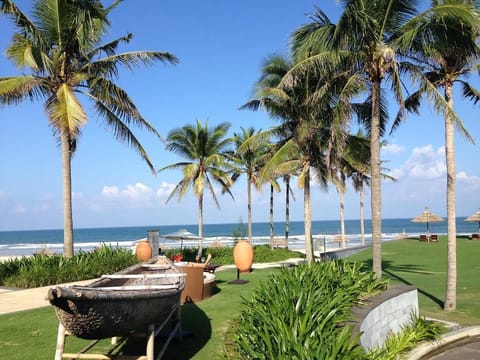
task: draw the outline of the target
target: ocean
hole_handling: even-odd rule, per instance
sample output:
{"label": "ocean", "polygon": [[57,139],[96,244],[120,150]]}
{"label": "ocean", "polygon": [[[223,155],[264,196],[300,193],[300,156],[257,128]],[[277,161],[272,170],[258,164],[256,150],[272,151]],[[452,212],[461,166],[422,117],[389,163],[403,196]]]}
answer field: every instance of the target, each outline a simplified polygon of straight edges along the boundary
{"label": "ocean", "polygon": [[[162,235],[168,234],[183,228],[195,234],[199,229],[195,223],[190,225],[170,225],[123,227],[83,228],[74,230],[74,239],[75,251],[89,251],[103,244],[131,248],[138,239],[146,238],[149,230],[158,230],[160,235],[160,243],[170,247],[180,247],[180,240],[171,240],[161,239]],[[58,253],[63,253],[63,229],[58,229],[46,230],[0,231],[0,256],[13,256],[30,255],[45,248]],[[336,220],[328,221],[312,221],[312,231],[315,250],[338,248],[339,244],[335,240],[335,236],[340,234],[340,221]],[[426,233],[426,224],[418,223],[413,223],[408,219],[382,219],[382,239],[386,241],[398,238],[402,233],[406,233],[410,236],[417,236],[422,233]],[[232,246],[234,242],[233,232],[241,226],[237,223],[229,224],[205,224],[203,246],[207,247],[214,242],[219,241],[228,246]],[[291,221],[289,227],[289,249],[304,249],[304,224],[300,221]],[[269,243],[270,235],[270,223],[252,223],[253,245]],[[360,245],[360,220],[346,220],[345,225],[347,240],[347,246],[355,246]],[[467,235],[478,232],[478,223],[464,222],[465,218],[457,218],[457,235]],[[442,235],[447,233],[447,221],[439,223],[430,223],[430,232]],[[284,238],[285,230],[285,222],[275,222],[274,227],[275,238]],[[371,220],[365,220],[365,240],[367,245],[371,243]],[[183,247],[196,247],[199,240],[193,240],[183,239]],[[247,235],[247,223],[243,223],[243,232]]]}

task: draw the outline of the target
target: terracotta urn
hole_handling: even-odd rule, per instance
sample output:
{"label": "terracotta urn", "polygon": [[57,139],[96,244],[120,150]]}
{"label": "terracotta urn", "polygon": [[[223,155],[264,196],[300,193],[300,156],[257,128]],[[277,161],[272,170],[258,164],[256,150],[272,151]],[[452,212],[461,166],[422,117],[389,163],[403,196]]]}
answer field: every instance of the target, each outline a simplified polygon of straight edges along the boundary
{"label": "terracotta urn", "polygon": [[142,241],[139,241],[139,242],[136,248],[136,252],[135,252],[138,259],[143,261],[148,260],[152,258],[152,249],[147,239]]}
{"label": "terracotta urn", "polygon": [[245,272],[250,271],[253,261],[253,248],[251,244],[247,241],[242,240],[238,242],[234,248],[233,253],[235,264],[237,268],[240,272]]}

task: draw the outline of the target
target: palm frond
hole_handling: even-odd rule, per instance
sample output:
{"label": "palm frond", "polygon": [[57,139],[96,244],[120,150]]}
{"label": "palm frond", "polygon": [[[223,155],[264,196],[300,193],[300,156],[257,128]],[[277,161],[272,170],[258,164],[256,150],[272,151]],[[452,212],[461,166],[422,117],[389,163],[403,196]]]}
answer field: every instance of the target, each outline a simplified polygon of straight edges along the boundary
{"label": "palm frond", "polygon": [[476,104],[480,101],[480,92],[468,83],[464,81],[459,80],[462,85],[463,91],[463,96],[468,99],[472,101]]}
{"label": "palm frond", "polygon": [[166,52],[142,51],[134,51],[136,52],[131,52],[112,55],[95,61],[90,62],[83,67],[82,71],[97,74],[102,74],[108,77],[118,77],[119,72],[117,67],[123,66],[130,70],[141,67],[140,65],[150,66],[159,61],[165,63],[176,64],[180,61],[173,54]]}
{"label": "palm frond", "polygon": [[27,67],[33,70],[34,72],[43,74],[52,69],[52,63],[47,54],[38,47],[34,45],[26,38],[18,34],[14,34],[13,40],[9,45],[6,52],[8,58],[19,68]]}
{"label": "palm frond", "polygon": [[2,13],[7,15],[12,18],[21,33],[24,37],[28,36],[32,43],[39,44],[41,48],[46,45],[47,41],[44,36],[44,34],[40,31],[32,20],[20,10],[12,0],[0,0]]}
{"label": "palm frond", "polygon": [[43,87],[43,79],[28,75],[23,76],[9,77],[0,78],[0,102],[6,104],[18,104],[28,98],[31,100],[45,96],[45,90]]}
{"label": "palm frond", "polygon": [[119,45],[123,43],[129,43],[134,35],[132,33],[128,33],[127,35],[121,37],[100,46],[92,50],[85,55],[87,59],[92,59],[96,56],[100,56],[103,52],[107,56],[111,56],[115,55],[115,52]]}
{"label": "palm frond", "polygon": [[[128,126],[110,107],[106,106],[103,102],[98,99],[94,98],[92,94],[88,93],[84,93],[84,95],[93,99],[94,101],[95,107],[101,118],[105,120],[108,127],[112,129],[115,139],[127,144],[127,146],[132,147],[141,157],[147,164],[154,175],[156,175],[155,167],[147,153],[139,141]],[[154,133],[159,135],[155,129]]]}
{"label": "palm frond", "polygon": [[86,124],[87,118],[86,114],[80,102],[74,93],[73,89],[66,84],[62,84],[58,89],[58,90],[54,97],[51,97],[46,107],[49,114],[50,120],[54,128],[61,129],[68,129],[69,133],[74,134],[83,126]]}

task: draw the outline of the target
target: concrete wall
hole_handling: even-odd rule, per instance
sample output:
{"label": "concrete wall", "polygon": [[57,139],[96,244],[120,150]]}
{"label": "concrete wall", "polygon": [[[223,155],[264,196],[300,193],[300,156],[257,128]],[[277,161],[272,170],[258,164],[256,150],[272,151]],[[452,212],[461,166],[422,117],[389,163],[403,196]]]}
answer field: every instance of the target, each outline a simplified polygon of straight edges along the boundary
{"label": "concrete wall", "polygon": [[361,251],[367,248],[368,248],[372,247],[368,245],[364,246],[360,246],[344,248],[341,249],[329,250],[325,252],[320,254],[322,260],[327,260],[342,259],[348,257]]}
{"label": "concrete wall", "polygon": [[398,333],[405,326],[410,324],[412,319],[412,314],[418,314],[418,297],[417,288],[413,286],[396,286],[378,295],[367,299],[365,306],[359,307],[353,309],[355,327],[354,333],[361,332],[360,343],[363,348],[367,350],[382,346],[387,336],[392,333]]}

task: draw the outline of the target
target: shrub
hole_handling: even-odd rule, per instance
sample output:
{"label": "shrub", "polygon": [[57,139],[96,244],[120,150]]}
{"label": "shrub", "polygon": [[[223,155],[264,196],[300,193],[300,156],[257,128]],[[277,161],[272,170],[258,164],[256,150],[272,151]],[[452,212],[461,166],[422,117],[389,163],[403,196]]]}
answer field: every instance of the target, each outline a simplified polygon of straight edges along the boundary
{"label": "shrub", "polygon": [[291,269],[284,269],[278,274],[273,275],[259,286],[251,298],[243,300],[240,314],[234,321],[228,336],[228,352],[233,358],[246,359],[357,359],[362,356],[362,350],[352,335],[352,327],[343,325],[350,319],[350,309],[359,302],[360,297],[368,291],[377,291],[385,287],[386,282],[376,279],[372,273],[362,271],[359,264],[333,261],[302,266]]}
{"label": "shrub", "polygon": [[115,272],[139,262],[129,249],[122,248],[103,245],[91,252],[85,252],[81,251],[69,259],[57,254],[51,256],[36,254],[31,257],[24,257],[0,263],[0,285],[21,288],[27,288],[45,286],[94,278],[98,277],[102,275]]}
{"label": "shrub", "polygon": [[[296,258],[305,256],[301,253],[281,248],[272,250],[269,245],[258,245],[254,247],[254,262],[271,262],[280,261],[296,257]],[[203,248],[203,255],[210,253],[212,254],[212,263],[223,265],[234,263],[233,254],[233,247],[213,247],[211,248]],[[184,248],[181,252],[183,255],[183,261],[195,261],[195,257],[197,254],[197,249],[191,248]],[[171,257],[172,255],[180,253],[180,249],[169,249],[164,252],[167,257]]]}
{"label": "shrub", "polygon": [[422,341],[429,341],[437,339],[439,335],[445,331],[445,327],[439,323],[427,320],[414,314],[412,317],[412,324],[402,328],[402,331],[397,334],[388,336],[386,339],[383,347],[372,351],[366,354],[364,358],[366,360],[374,360],[378,359],[387,360],[394,360],[399,358],[399,355],[413,349],[416,344]]}

